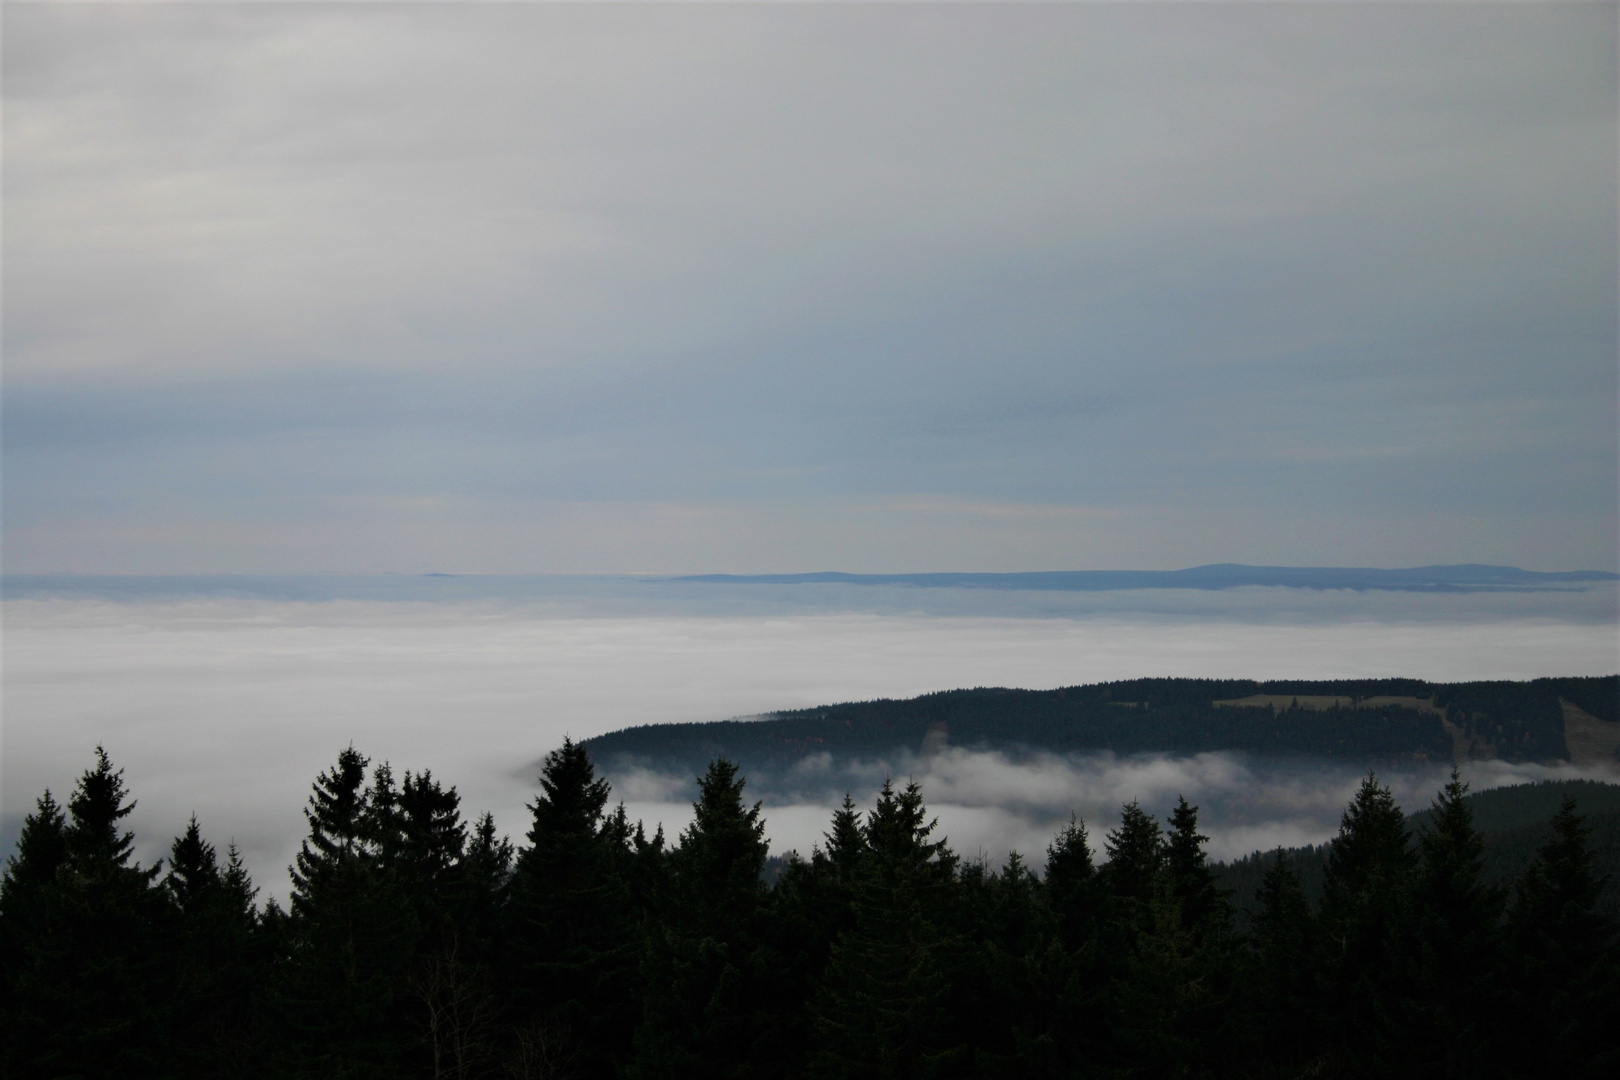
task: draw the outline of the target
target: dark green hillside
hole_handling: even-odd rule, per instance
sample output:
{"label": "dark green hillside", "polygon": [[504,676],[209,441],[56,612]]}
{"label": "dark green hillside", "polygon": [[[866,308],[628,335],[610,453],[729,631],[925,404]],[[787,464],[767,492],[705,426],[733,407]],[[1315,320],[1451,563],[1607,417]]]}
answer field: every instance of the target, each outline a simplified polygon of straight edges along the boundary
{"label": "dark green hillside", "polygon": [[[1474,826],[1485,833],[1498,833],[1530,827],[1539,827],[1553,817],[1565,796],[1574,797],[1582,814],[1593,815],[1620,811],[1620,785],[1590,780],[1566,780],[1519,784],[1471,793],[1467,798],[1474,815]],[[1414,828],[1429,827],[1433,811],[1423,810],[1410,815],[1409,821]]]}
{"label": "dark green hillside", "polygon": [[[1514,785],[1470,794],[1466,799],[1485,842],[1485,864],[1487,879],[1505,886],[1522,876],[1547,836],[1547,826],[1565,797],[1572,797],[1591,828],[1596,873],[1609,878],[1600,906],[1611,915],[1620,917],[1620,785],[1584,780],[1573,780]],[[1214,868],[1222,887],[1231,891],[1234,907],[1249,913],[1256,909],[1256,896],[1266,869],[1275,859],[1275,853],[1258,853]],[[1300,878],[1306,894],[1315,900],[1320,898],[1327,845],[1284,850],[1284,856]],[[1433,810],[1424,810],[1407,816],[1407,825],[1414,835],[1432,827]]]}
{"label": "dark green hillside", "polygon": [[1088,751],[1193,753],[1225,749],[1281,756],[1313,756],[1365,762],[1452,760],[1456,757],[1497,757],[1511,761],[1568,761],[1563,701],[1570,702],[1603,723],[1620,723],[1620,676],[1507,682],[1439,684],[1407,679],[1288,681],[1145,679],[1037,691],[995,688],[947,691],[904,700],[885,699],[776,713],[762,719],[643,726],[602,735],[586,743],[596,759],[609,767],[625,759],[693,772],[721,753],[751,769],[778,768],[818,752],[861,758],[920,748],[931,732],[957,746],[1067,752]]}

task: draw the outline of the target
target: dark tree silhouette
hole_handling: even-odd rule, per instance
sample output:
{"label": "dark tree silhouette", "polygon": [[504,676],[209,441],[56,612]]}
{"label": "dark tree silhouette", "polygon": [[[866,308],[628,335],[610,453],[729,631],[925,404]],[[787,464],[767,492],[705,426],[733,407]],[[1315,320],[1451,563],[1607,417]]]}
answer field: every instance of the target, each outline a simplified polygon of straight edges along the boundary
{"label": "dark tree silhouette", "polygon": [[176,979],[175,1012],[188,1033],[173,1046],[168,1066],[181,1076],[201,1078],[224,1075],[251,1076],[262,1072],[266,1041],[263,969],[268,956],[254,901],[256,892],[233,843],[228,849],[225,864],[221,867],[214,847],[204,839],[194,814],[183,834],[174,841],[163,885],[177,911],[165,950]]}
{"label": "dark tree silhouette", "polygon": [[608,784],[597,777],[585,749],[568,739],[543,762],[540,778],[541,794],[530,806],[532,817],[527,846],[518,853],[509,909],[509,983],[520,1026],[584,1075],[610,1075],[616,1061],[622,1059],[640,1005],[634,986],[638,944],[630,912],[629,840],[622,813],[607,814]]}
{"label": "dark tree silhouette", "polygon": [[1454,767],[1449,780],[1433,803],[1433,825],[1418,838],[1419,864],[1414,886],[1412,911],[1416,935],[1416,1009],[1409,1034],[1411,1048],[1409,1069],[1437,1077],[1474,1077],[1491,1073],[1495,1063],[1488,1058],[1489,1030],[1506,1018],[1498,1013],[1503,943],[1499,926],[1505,902],[1503,891],[1485,881],[1484,842],[1473,824],[1473,814],[1465,799],[1467,787]]}
{"label": "dark tree silhouette", "polygon": [[1551,822],[1549,837],[1518,886],[1509,922],[1516,954],[1512,972],[1512,1060],[1519,1076],[1610,1077],[1620,1068],[1620,1046],[1613,1034],[1620,1029],[1620,959],[1614,922],[1596,909],[1603,882],[1594,872],[1589,827],[1568,798]]}
{"label": "dark tree silhouette", "polygon": [[1147,930],[1152,924],[1151,904],[1158,890],[1165,852],[1162,832],[1158,822],[1134,800],[1123,808],[1119,826],[1107,834],[1104,845],[1109,858],[1100,872],[1109,897],[1113,917],[1138,930]]}
{"label": "dark tree silhouette", "polygon": [[367,759],[351,747],[341,751],[334,766],[318,775],[304,813],[310,829],[295,858],[291,909],[286,927],[286,960],[279,968],[278,990],[290,1028],[288,1068],[299,1075],[366,1078],[396,1075],[408,1048],[400,1033],[414,933],[404,899],[389,878],[389,857],[398,852],[398,838],[393,826],[397,794],[389,767],[380,764],[365,787]]}
{"label": "dark tree silhouette", "polygon": [[1363,781],[1346,810],[1326,861],[1322,912],[1328,985],[1327,1011],[1333,1022],[1335,1051],[1343,1066],[1386,1075],[1402,1068],[1408,1051],[1404,1040],[1412,1019],[1414,977],[1410,958],[1413,945],[1410,921],[1414,860],[1405,819],[1391,792],[1370,773]]}
{"label": "dark tree silhouette", "polygon": [[[1094,867],[1084,825],[1074,818],[1051,840],[1044,877],[1013,852],[1001,867],[956,858],[913,785],[887,783],[865,815],[847,795],[809,858],[768,859],[762,814],[734,763],[716,759],[700,779],[692,820],[673,849],[629,820],[582,747],[569,741],[545,758],[524,847],[516,853],[488,814],[464,823],[458,793],[426,771],[396,774],[348,747],[316,780],[305,812],[309,830],[293,862],[291,909],[259,904],[236,847],[216,848],[194,816],[171,844],[165,867],[138,864],[123,777],[100,749],[63,808],[46,792],[26,820],[0,884],[0,1066],[8,1080],[256,1078],[777,1078],[1138,1077],[1607,1077],[1620,1069],[1620,930],[1605,913],[1615,894],[1596,869],[1616,834],[1612,815],[1587,821],[1566,800],[1506,910],[1495,878],[1526,835],[1478,831],[1509,803],[1549,813],[1549,788],[1471,797],[1455,772],[1428,812],[1408,820],[1375,775],[1360,784],[1329,846],[1243,862],[1261,880],[1235,916],[1206,856],[1196,807],[1179,799],[1165,829],[1133,802],[1107,837],[1108,863]],[[1595,806],[1615,797],[1605,785],[1561,784]],[[1320,911],[1308,899],[1321,872]]]}
{"label": "dark tree silhouette", "polygon": [[1184,797],[1178,796],[1177,805],[1172,812],[1164,850],[1164,864],[1172,899],[1178,906],[1181,927],[1201,939],[1223,936],[1230,931],[1231,911],[1228,900],[1219,890],[1208,864],[1204,848],[1209,838],[1198,833],[1197,808],[1188,804]]}
{"label": "dark tree silhouette", "polygon": [[[97,746],[95,764],[80,777],[63,820],[48,800],[42,800],[33,822],[26,861],[16,863],[7,880],[31,924],[8,976],[11,1009],[7,1024],[8,1075],[118,1075],[136,1077],[158,1075],[169,1038],[173,984],[159,953],[168,913],[162,892],[154,886],[162,864],[144,869],[132,860],[134,838],[121,827],[135,805],[104,749]],[[54,875],[44,881],[47,864],[59,859]],[[9,924],[11,898],[8,894],[6,917]]]}
{"label": "dark tree silhouette", "polygon": [[816,1035],[807,1073],[815,1077],[921,1077],[942,1071],[963,1055],[965,1039],[947,1027],[948,976],[956,958],[941,926],[958,863],[943,839],[932,839],[937,823],[928,817],[919,786],[913,783],[898,791],[886,781],[864,828],[868,851],[857,880],[853,928],[839,938],[811,1010]]}
{"label": "dark tree silhouette", "polygon": [[1321,1017],[1322,970],[1319,928],[1297,874],[1279,852],[1267,868],[1258,896],[1260,908],[1254,919],[1247,983],[1251,1030],[1252,1056],[1269,1064],[1277,1076],[1299,1076],[1321,1063],[1326,1050]]}
{"label": "dark tree silhouette", "polygon": [[755,1021],[763,999],[759,917],[766,890],[761,878],[767,852],[760,804],[748,807],[741,796],[745,783],[734,763],[717,758],[700,780],[693,821],[670,856],[670,896],[662,925],[651,928],[645,965],[646,1001],[636,1038],[632,1075],[644,1077],[708,1076],[739,1077],[756,1075],[758,1062],[774,1053]]}

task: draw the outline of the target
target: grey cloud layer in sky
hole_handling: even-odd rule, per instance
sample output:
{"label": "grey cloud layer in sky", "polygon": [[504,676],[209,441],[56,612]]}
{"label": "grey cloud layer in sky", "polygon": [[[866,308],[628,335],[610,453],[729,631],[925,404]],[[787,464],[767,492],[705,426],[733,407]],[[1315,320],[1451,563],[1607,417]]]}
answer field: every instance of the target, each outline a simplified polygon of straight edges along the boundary
{"label": "grey cloud layer in sky", "polygon": [[1306,564],[1489,561],[1553,568],[1614,566],[1616,539],[1616,10],[1606,5],[1242,6],[10,5],[5,18],[5,520],[10,570],[911,570],[1183,565],[1220,560]]}

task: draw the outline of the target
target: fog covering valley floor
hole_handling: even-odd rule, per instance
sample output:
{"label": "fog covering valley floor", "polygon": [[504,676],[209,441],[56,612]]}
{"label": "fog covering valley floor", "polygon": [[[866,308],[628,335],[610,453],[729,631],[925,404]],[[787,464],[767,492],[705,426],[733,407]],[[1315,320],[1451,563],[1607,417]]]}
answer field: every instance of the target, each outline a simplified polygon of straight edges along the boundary
{"label": "fog covering valley floor", "polygon": [[[1388,827],[1431,804],[1456,759],[1475,806],[1494,793],[1597,792],[1579,782],[1609,779],[1616,677],[1464,681],[1475,674],[1604,669],[1614,650],[1606,598],[1569,620],[1523,614],[1552,594],[1307,596],[1308,614],[1276,615],[1277,596],[1201,593],[1192,612],[959,615],[772,608],[647,611],[617,592],[541,605],[200,597],[29,597],[7,602],[7,806],[28,805],[45,786],[88,811],[72,779],[103,739],[139,806],[96,827],[123,854],[93,853],[68,881],[109,882],[150,906],[95,939],[125,960],[109,1017],[141,1035],[136,1048],[166,1045],[179,1017],[213,1016],[230,1038],[186,1044],[210,1062],[247,1056],[267,1076],[317,1076],[331,1053],[359,1070],[432,1073],[426,1022],[448,998],[495,1003],[498,1022],[467,1049],[487,1072],[520,1065],[552,1036],[524,1025],[535,1013],[587,1025],[593,1049],[658,1074],[665,1051],[744,1059],[748,1076],[843,1047],[822,1026],[849,1021],[880,1045],[913,1031],[922,1050],[972,1056],[971,1075],[1073,1074],[1040,1058],[1041,1039],[1080,1059],[1135,1070],[1142,1055],[1178,1069],[1217,1046],[1202,1007],[1140,1013],[1140,1003],[1190,1001],[1163,978],[1216,979],[1236,1043],[1220,1046],[1235,1076],[1259,1059],[1307,1066],[1313,1054],[1359,1054],[1359,1040],[1336,1031],[1332,988],[1360,971],[1325,965],[1321,992],[1276,984],[1239,961],[1247,939],[1182,934],[1197,906],[1158,907],[1164,875],[1151,844],[1122,860],[1109,845],[1179,820],[1180,851],[1202,835],[1210,888],[1233,890],[1235,934],[1250,932],[1262,861],[1239,857],[1280,848],[1306,889],[1351,800],[1372,797]],[[821,892],[760,891],[790,880],[839,829],[833,810],[849,791],[859,823],[877,814],[899,861]],[[34,1032],[75,1032],[73,942],[90,940],[69,903],[59,930],[19,935],[45,1023]],[[584,762],[594,750],[607,784],[569,806],[597,805],[582,848],[547,846],[557,756],[536,759],[572,733]],[[1101,865],[1115,914],[1054,929],[1052,847]],[[177,864],[207,887],[206,840],[220,859],[244,836],[234,912],[222,923],[186,921],[187,887],[164,876]],[[1499,881],[1550,839],[1539,794],[1527,823],[1507,827],[1482,812],[1481,872]],[[455,843],[443,829],[407,840],[402,784],[429,825],[460,800],[467,847],[417,861],[410,843]],[[1208,675],[1264,669],[1273,680],[1136,678],[1072,686],[1074,673],[1169,670]],[[588,994],[546,999],[558,968],[584,960],[612,976]],[[1614,859],[1608,811],[1590,812],[1588,838],[1598,869]],[[905,903],[862,930],[851,889]],[[1052,690],[961,690],[907,697],[907,688],[1003,680]],[[803,704],[767,719],[698,723],[695,718],[748,714],[748,701]],[[1391,926],[1388,911],[1333,914],[1334,926]],[[1369,677],[1404,668],[1456,674],[1433,682]],[[344,927],[363,927],[359,968],[345,960]],[[1314,1030],[1298,1057],[1270,1040]],[[715,773],[713,753],[736,754],[745,770]],[[1272,975],[1297,975],[1297,941]],[[926,977],[896,988],[893,963]],[[694,722],[625,727],[622,716]],[[1509,996],[1500,1002],[1527,1016],[1538,1004]],[[332,817],[348,783],[350,820]],[[1310,1016],[1271,1023],[1301,1001]],[[1325,669],[1363,678],[1299,679]],[[207,950],[238,949],[225,969]],[[1510,1047],[1520,1062],[1545,1039]],[[1601,1013],[1608,991],[1581,999]],[[1345,620],[1346,607],[1383,618]]]}
{"label": "fog covering valley floor", "polygon": [[846,793],[869,800],[886,778],[918,781],[939,814],[944,831],[996,866],[1014,849],[1038,865],[1047,839],[1072,813],[1098,824],[1133,799],[1152,813],[1165,814],[1180,795],[1199,805],[1215,857],[1234,860],[1256,850],[1317,845],[1335,829],[1340,809],[1366,771],[1375,768],[1406,808],[1421,809],[1455,762],[1477,789],[1544,779],[1620,778],[1619,678],[1607,677],[1436,684],[1417,680],[1135,680],[1035,691],[986,688],[820,707],[723,722],[653,725],[613,732],[585,741],[618,793],[633,805],[672,804],[691,796],[694,778],[718,755],[738,763],[767,810],[778,852],[819,839],[818,824]]}
{"label": "fog covering valley floor", "polygon": [[[946,585],[692,582],[642,576],[197,575],[8,575],[3,579],[5,742],[0,768],[0,850],[8,849],[39,790],[64,791],[100,741],[143,793],[131,817],[144,860],[156,859],[194,811],[216,836],[236,839],[255,878],[280,897],[303,823],[298,807],[310,778],[348,743],[404,769],[428,767],[512,832],[534,796],[536,760],[568,735],[581,740],[640,725],[690,723],[770,712],[800,722],[827,703],[920,699],[918,710],[975,698],[947,687],[1004,686],[1008,699],[1042,702],[1039,690],[1168,674],[1224,679],[1238,673],[1271,680],[1419,675],[1437,683],[1615,671],[1620,594],[1612,582],[1561,582],[1554,590],[1450,592],[1259,586],[1074,590]],[[1353,753],[1293,755],[1235,749],[1207,736],[1252,714],[1294,736],[1329,719],[1317,711],[1292,720],[1244,708],[1203,709],[1210,730],[1157,752],[1123,736],[1176,715],[1176,708],[1108,706],[1098,720],[1120,726],[1112,750],[1038,750],[974,736],[965,709],[924,752],[927,723],[849,751],[750,762],[750,793],[764,800],[772,851],[810,850],[845,789],[869,799],[886,775],[918,777],[955,847],[1000,861],[1012,849],[1034,859],[1072,810],[1094,820],[1134,797],[1161,813],[1180,791],[1204,807],[1215,856],[1323,842],[1365,766]],[[1558,727],[1543,695],[1526,729],[1540,750],[1475,725],[1480,744],[1464,771],[1476,787],[1600,772],[1564,734],[1573,762],[1559,763]],[[705,763],[702,754],[630,771],[604,760],[631,815],[674,834],[690,821],[693,778]],[[1432,755],[1380,766],[1405,806],[1424,806],[1449,761],[1429,711],[1414,736]],[[1363,738],[1375,738],[1386,714],[1365,708],[1353,715]],[[1254,682],[1211,694],[1240,699],[1258,692]]]}

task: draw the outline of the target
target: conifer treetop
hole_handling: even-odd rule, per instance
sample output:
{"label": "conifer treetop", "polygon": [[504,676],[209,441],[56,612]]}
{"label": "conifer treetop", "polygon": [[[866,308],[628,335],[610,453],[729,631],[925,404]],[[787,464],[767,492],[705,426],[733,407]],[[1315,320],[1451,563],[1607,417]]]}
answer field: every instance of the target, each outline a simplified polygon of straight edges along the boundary
{"label": "conifer treetop", "polygon": [[121,769],[114,769],[103,746],[99,745],[95,748],[96,764],[82,775],[69,804],[70,821],[66,833],[68,851],[81,873],[93,873],[102,868],[127,868],[134,842],[133,832],[119,833],[119,823],[131,813],[136,805],[134,799],[128,799]]}
{"label": "conifer treetop", "polygon": [[542,792],[529,807],[533,817],[531,828],[526,837],[531,846],[538,846],[564,836],[594,837],[600,830],[611,790],[607,781],[597,777],[586,747],[565,736],[562,746],[548,754],[542,764],[539,781]]}

